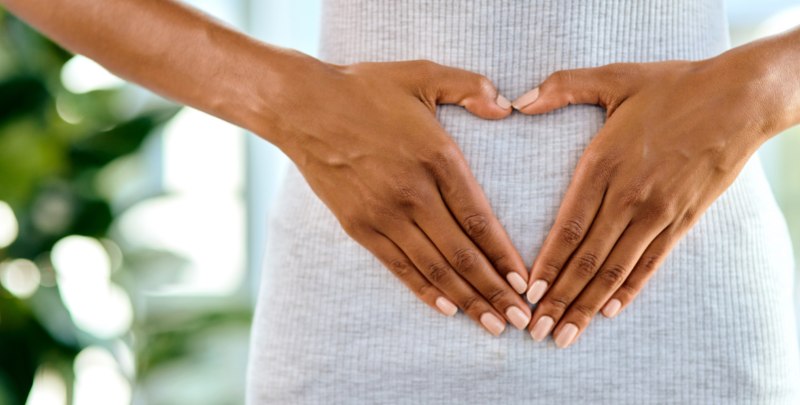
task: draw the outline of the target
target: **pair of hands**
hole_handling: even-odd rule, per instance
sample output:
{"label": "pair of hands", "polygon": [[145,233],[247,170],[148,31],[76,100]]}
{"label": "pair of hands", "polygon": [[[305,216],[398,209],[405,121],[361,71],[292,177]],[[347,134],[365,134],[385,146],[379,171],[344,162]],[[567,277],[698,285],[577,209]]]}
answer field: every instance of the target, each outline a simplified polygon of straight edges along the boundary
{"label": "pair of hands", "polygon": [[[752,43],[708,60],[621,64],[557,72],[513,104],[524,114],[540,114],[575,103],[596,103],[608,109],[607,122],[584,151],[551,231],[529,273],[495,216],[460,151],[433,115],[438,103],[458,104],[485,119],[502,119],[513,112],[510,103],[481,75],[424,61],[358,64],[345,66],[327,64],[294,51],[257,42],[174,1],[119,0],[100,8],[95,0],[0,0],[6,7],[71,50],[89,56],[117,74],[167,97],[207,112],[257,133],[283,150],[295,163],[317,195],[326,203],[348,233],[377,257],[422,300],[445,315],[454,315],[458,307],[494,335],[501,334],[508,320],[518,328],[528,328],[536,341],[553,331],[556,343],[565,348],[577,338],[598,311],[611,318],[631,302],[677,242],[712,203],[732,183],[748,159],[767,138],[800,122],[800,29]],[[527,292],[528,301],[538,304],[533,314],[520,294]],[[140,24],[122,24],[118,21],[147,21],[147,30]]]}
{"label": "pair of hands", "polygon": [[[500,119],[512,114],[512,107],[485,76],[424,61],[365,63],[343,66],[315,62],[308,70],[300,91],[308,96],[302,102],[284,99],[282,147],[349,235],[368,249],[421,300],[444,315],[453,316],[459,308],[493,335],[500,335],[509,320],[517,329],[527,328],[538,342],[551,333],[561,348],[571,345],[598,311],[611,319],[630,303],[677,243],[733,181],[754,152],[778,126],[767,112],[754,107],[762,96],[752,78],[761,74],[758,63],[731,52],[700,62],[677,61],[616,64],[595,68],[559,71],[512,104],[524,114],[542,114],[570,104],[595,103],[607,109],[607,122],[584,151],[552,228],[529,274],[522,260],[495,216],[459,149],[435,118],[436,104],[459,104],[480,118]],[[527,292],[529,302],[538,303],[533,314],[520,295]]]}

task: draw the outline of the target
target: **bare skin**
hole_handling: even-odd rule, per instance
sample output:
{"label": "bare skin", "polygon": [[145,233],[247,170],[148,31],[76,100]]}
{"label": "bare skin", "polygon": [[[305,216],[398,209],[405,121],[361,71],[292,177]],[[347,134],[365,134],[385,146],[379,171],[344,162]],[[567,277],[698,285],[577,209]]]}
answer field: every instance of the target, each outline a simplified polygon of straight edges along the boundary
{"label": "bare skin", "polygon": [[607,122],[588,146],[578,164],[551,231],[533,265],[527,295],[530,302],[538,304],[529,327],[534,340],[542,341],[552,330],[555,342],[562,348],[574,343],[598,311],[611,319],[629,305],[678,242],[699,219],[712,203],[731,185],[754,152],[769,138],[800,122],[800,28],[737,48],[708,60],[618,64],[555,73],[532,92],[514,102],[524,114],[542,114],[570,104],[592,103],[607,108]]}
{"label": "bare skin", "polygon": [[[760,41],[707,60],[608,65],[603,67],[558,72],[513,104],[524,114],[542,114],[570,104],[591,103],[608,108],[607,123],[584,152],[552,229],[532,267],[530,280],[520,258],[494,215],[458,148],[432,115],[438,103],[460,104],[481,118],[502,119],[512,112],[486,77],[422,61],[337,66],[324,63],[299,53],[263,44],[216,23],[196,11],[169,0],[51,0],[45,1],[1,0],[11,10],[70,49],[93,58],[117,74],[179,102],[198,108],[249,130],[278,146],[294,161],[318,196],[324,201],[352,237],[372,252],[422,300],[447,316],[454,313],[453,301],[492,334],[501,333],[507,319],[540,341],[552,331],[559,347],[572,345],[598,311],[612,318],[633,300],[678,241],[736,178],[749,158],[769,138],[800,121],[800,29]],[[539,303],[533,315],[518,295],[526,290],[530,302]],[[119,24],[125,21],[144,21],[148,24]]]}
{"label": "bare skin", "polygon": [[420,299],[444,315],[454,315],[457,309],[454,303],[489,332],[499,336],[508,321],[524,330],[532,313],[520,294],[525,292],[528,276],[526,266],[495,216],[456,144],[435,118],[436,104],[457,104],[486,119],[500,119],[511,114],[510,102],[499,96],[490,81],[481,75],[424,61],[367,63],[345,66],[327,64],[303,54],[261,43],[217,22],[191,8],[171,0],[1,0],[8,9],[67,48],[94,59],[114,73],[173,100],[202,110],[253,132],[280,148],[298,167],[311,187],[338,219],[347,233],[370,251]]}

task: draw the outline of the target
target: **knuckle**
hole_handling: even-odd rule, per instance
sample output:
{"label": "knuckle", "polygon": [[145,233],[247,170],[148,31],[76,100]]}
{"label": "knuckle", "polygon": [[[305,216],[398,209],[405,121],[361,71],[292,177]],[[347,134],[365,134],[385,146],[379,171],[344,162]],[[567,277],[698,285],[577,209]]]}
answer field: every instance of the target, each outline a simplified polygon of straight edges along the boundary
{"label": "knuckle", "polygon": [[490,79],[485,76],[481,75],[477,75],[476,80],[476,84],[479,90],[483,93],[492,92],[494,89],[494,85]]}
{"label": "knuckle", "polygon": [[364,233],[369,227],[363,220],[360,216],[350,215],[346,215],[339,219],[340,224],[343,230],[352,238],[357,239],[364,234]]}
{"label": "knuckle", "polygon": [[506,274],[514,271],[513,266],[510,259],[508,255],[502,254],[491,259],[491,263],[494,268],[502,274]]}
{"label": "knuckle", "polygon": [[585,232],[585,228],[582,223],[582,222],[576,219],[568,219],[559,225],[557,229],[557,234],[562,241],[570,245],[574,245],[580,242],[583,238]]}
{"label": "knuckle", "polygon": [[596,273],[599,267],[600,261],[597,255],[593,253],[589,252],[590,253],[584,253],[576,257],[575,260],[574,270],[577,276],[584,279],[593,277]]}
{"label": "knuckle", "polygon": [[663,218],[669,216],[672,210],[673,205],[668,199],[661,197],[652,197],[648,202],[646,211],[644,217],[644,219],[651,221],[651,222],[658,221]]}
{"label": "knuckle", "polygon": [[440,65],[432,61],[428,60],[421,59],[419,60],[410,61],[411,67],[417,77],[424,83],[426,83],[434,80],[439,71]]}
{"label": "knuckle", "polygon": [[641,182],[636,182],[629,185],[619,198],[619,205],[624,209],[632,208],[640,206],[647,200],[648,186]]}
{"label": "knuckle", "polygon": [[599,274],[599,278],[606,286],[611,287],[615,287],[619,285],[624,279],[627,273],[627,269],[624,266],[616,264],[611,264],[604,267]]}
{"label": "knuckle", "polygon": [[561,313],[562,313],[569,307],[570,301],[567,297],[560,295],[556,295],[548,298],[547,301],[548,305],[553,309]]}
{"label": "knuckle", "polygon": [[467,312],[480,301],[480,297],[477,296],[473,294],[469,296],[462,299],[459,305],[465,313],[466,312]]}
{"label": "knuckle", "polygon": [[[545,81],[549,86],[556,87],[566,85],[570,82],[571,78],[571,72],[568,70],[561,70],[552,73]],[[542,85],[546,85],[543,82]]]}
{"label": "knuckle", "polygon": [[614,150],[608,150],[598,151],[590,145],[583,154],[579,163],[582,170],[586,170],[592,177],[598,179],[599,182],[606,183],[611,180],[620,164],[620,160],[617,155],[618,153]]}
{"label": "knuckle", "polygon": [[442,262],[434,262],[427,267],[427,275],[429,279],[434,283],[439,284],[443,284],[449,274],[450,270],[450,266]]}
{"label": "knuckle", "polygon": [[389,268],[392,273],[397,277],[401,279],[409,278],[416,269],[408,260],[404,259],[393,259],[389,264]]}
{"label": "knuckle", "polygon": [[581,304],[576,303],[571,306],[570,311],[570,315],[581,320],[581,322],[577,322],[580,324],[586,323],[583,321],[590,320],[594,315],[596,311],[588,306]]}
{"label": "knuckle", "polygon": [[462,227],[470,238],[473,239],[481,238],[487,234],[489,230],[490,224],[489,220],[486,215],[479,213],[474,213],[465,218],[462,223]]}
{"label": "knuckle", "polygon": [[661,259],[660,255],[648,255],[643,257],[641,261],[643,270],[649,273],[653,273],[658,269]]}
{"label": "knuckle", "polygon": [[471,248],[458,249],[455,253],[453,259],[455,266],[460,273],[464,274],[473,273],[478,264],[479,260],[479,256],[478,252]]}
{"label": "knuckle", "polygon": [[688,207],[685,212],[681,215],[680,220],[681,225],[690,225],[694,224],[698,217],[698,209],[694,207]]}
{"label": "knuckle", "polygon": [[561,267],[553,263],[549,262],[545,262],[542,267],[544,273],[542,278],[549,282],[555,279],[561,271]]}
{"label": "knuckle", "polygon": [[434,149],[427,153],[421,160],[421,166],[436,177],[440,177],[444,176],[451,171],[453,166],[459,162],[459,156],[461,156],[461,152],[455,144],[449,141],[445,145]]}
{"label": "knuckle", "polygon": [[631,283],[625,283],[620,287],[618,291],[615,295],[620,296],[620,295],[624,296],[628,300],[630,300],[637,295],[640,288],[636,285]]}
{"label": "knuckle", "polygon": [[417,290],[418,295],[423,296],[427,295],[428,291],[435,287],[430,283],[428,282],[424,282]]}
{"label": "knuckle", "polygon": [[506,291],[500,288],[494,288],[488,292],[485,296],[490,303],[494,305],[504,301],[506,295]]}
{"label": "knuckle", "polygon": [[392,193],[394,203],[401,208],[410,209],[415,209],[424,205],[424,200],[418,188],[411,186],[404,182],[396,182],[392,187],[391,193]]}

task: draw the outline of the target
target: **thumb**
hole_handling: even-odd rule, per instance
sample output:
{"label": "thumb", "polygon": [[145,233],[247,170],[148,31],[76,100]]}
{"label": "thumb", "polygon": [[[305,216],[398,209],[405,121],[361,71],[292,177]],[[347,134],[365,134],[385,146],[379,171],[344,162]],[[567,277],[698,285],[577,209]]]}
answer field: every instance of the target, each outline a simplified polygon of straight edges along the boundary
{"label": "thumb", "polygon": [[595,104],[607,109],[609,116],[623,100],[627,98],[635,84],[635,76],[632,63],[620,63],[594,68],[588,68],[558,71],[552,74],[537,87],[515,100],[512,104],[514,108],[525,114],[542,114],[572,104]]}
{"label": "thumb", "polygon": [[507,117],[513,111],[510,101],[498,93],[492,82],[483,75],[461,69],[441,66],[441,70],[436,74],[434,79],[429,84],[436,104],[456,104],[464,107],[469,111],[479,117],[487,119],[499,119]]}

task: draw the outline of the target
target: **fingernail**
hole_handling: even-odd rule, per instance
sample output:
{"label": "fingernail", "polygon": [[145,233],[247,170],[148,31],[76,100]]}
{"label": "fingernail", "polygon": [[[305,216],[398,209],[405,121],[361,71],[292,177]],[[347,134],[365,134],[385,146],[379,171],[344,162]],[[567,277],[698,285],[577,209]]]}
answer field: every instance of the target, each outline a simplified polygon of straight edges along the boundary
{"label": "fingernail", "polygon": [[541,299],[545,292],[547,288],[547,283],[543,280],[536,280],[533,284],[529,290],[528,289],[527,296],[528,300],[531,304],[535,304]]}
{"label": "fingernail", "polygon": [[506,314],[511,323],[518,329],[521,330],[525,328],[529,324],[529,319],[522,310],[515,306],[512,306],[507,309]]}
{"label": "fingernail", "polygon": [[488,312],[481,315],[480,320],[484,327],[493,335],[498,336],[502,333],[505,328],[505,323],[500,320],[494,315]]}
{"label": "fingernail", "polygon": [[547,335],[554,324],[554,320],[548,316],[542,316],[536,323],[533,328],[531,332],[532,338],[538,342],[541,342]]}
{"label": "fingernail", "polygon": [[503,96],[498,94],[497,99],[496,97],[496,102],[501,108],[505,109],[509,109],[511,106],[511,102]]}
{"label": "fingernail", "polygon": [[513,103],[513,107],[519,110],[533,103],[538,98],[539,94],[539,89],[538,87],[526,93],[517,99]]}
{"label": "fingernail", "polygon": [[621,307],[621,302],[617,299],[612,299],[606,304],[602,310],[602,314],[608,318],[613,318],[617,313]]}
{"label": "fingernail", "polygon": [[444,297],[438,297],[435,302],[437,306],[442,312],[448,316],[454,316],[458,310],[457,306],[448,299]]}
{"label": "fingernail", "polygon": [[527,284],[523,278],[517,272],[512,272],[507,275],[507,279],[509,283],[512,287],[517,293],[521,294],[525,293],[526,288]]}
{"label": "fingernail", "polygon": [[554,338],[556,344],[562,349],[568,347],[572,342],[576,335],[578,331],[577,326],[571,323],[569,323],[564,326]]}

